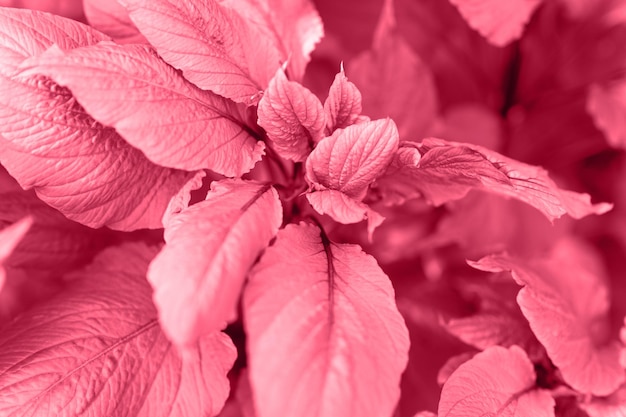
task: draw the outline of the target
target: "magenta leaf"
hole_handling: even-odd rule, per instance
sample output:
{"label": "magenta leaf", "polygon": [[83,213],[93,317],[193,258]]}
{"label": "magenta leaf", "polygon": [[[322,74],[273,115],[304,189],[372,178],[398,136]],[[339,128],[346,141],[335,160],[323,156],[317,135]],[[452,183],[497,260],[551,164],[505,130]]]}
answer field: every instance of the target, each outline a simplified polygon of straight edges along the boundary
{"label": "magenta leaf", "polygon": [[478,354],[460,366],[448,379],[443,387],[438,410],[438,417],[492,416],[497,417],[554,417],[554,400],[548,391],[534,389],[536,375],[532,364],[522,349],[517,346],[506,348],[498,346],[494,346]]}
{"label": "magenta leaf", "polygon": [[84,12],[88,21],[91,26],[108,35],[116,41],[120,43],[147,43],[147,41],[139,31],[131,20],[125,8],[119,4],[117,0],[108,1],[96,0],[83,0]]}
{"label": "magenta leaf", "polygon": [[103,125],[112,127],[128,142],[139,149],[154,163],[168,167],[187,170],[210,169],[227,176],[239,176],[250,170],[263,154],[264,144],[256,140],[240,115],[243,109],[231,101],[199,89],[185,80],[178,72],[161,60],[150,47],[136,44],[124,45],[104,42],[87,48],[79,48],[63,52],[57,48],[52,48],[41,56],[28,62],[24,76],[36,74],[46,75],[61,85],[68,87],[87,112]]}
{"label": "magenta leaf", "polygon": [[587,109],[594,119],[595,123],[599,129],[603,131],[610,145],[616,148],[626,149],[626,79],[619,82],[606,86],[594,84],[590,88],[589,95],[587,99]]}
{"label": "magenta leaf", "polygon": [[279,232],[275,244],[268,249],[251,273],[249,283],[244,292],[244,323],[248,337],[249,371],[258,417],[391,416],[399,396],[400,376],[407,362],[409,345],[408,332],[395,304],[394,293],[391,283],[372,257],[364,253],[358,245],[333,244],[318,227],[303,223],[288,225]]}
{"label": "magenta leaf", "polygon": [[423,137],[428,134],[430,126],[434,122],[438,109],[438,101],[433,78],[428,68],[416,54],[397,29],[391,0],[385,0],[385,4],[379,21],[372,48],[364,52],[348,63],[348,69],[353,81],[363,94],[363,112],[374,119],[388,117],[392,118],[398,126],[400,137],[404,140]]}
{"label": "magenta leaf", "polygon": [[567,214],[575,218],[581,218],[591,214],[603,214],[612,208],[611,204],[603,203],[591,205],[590,196],[560,189],[542,168],[522,163],[480,146],[446,141],[441,139],[429,138],[420,143],[406,142],[402,143],[399,152],[384,176],[378,179],[376,187],[390,202],[402,202],[408,199],[423,196],[430,204],[439,205],[464,197],[471,189],[479,189],[506,197],[518,199],[534,207],[544,214],[548,219],[553,220]]}
{"label": "magenta leaf", "polygon": [[272,147],[280,157],[298,162],[303,162],[311,151],[314,145],[322,139],[326,122],[324,109],[318,98],[299,83],[287,80],[283,70],[279,69],[266,90],[258,106],[258,124],[265,129]]}
{"label": "magenta leaf", "polygon": [[182,2],[170,0],[120,0],[129,12],[130,17],[142,33],[156,48],[162,58],[172,66],[181,70],[186,78],[201,88],[242,103],[251,104],[258,101],[259,92],[265,88],[273,73],[280,63],[280,58],[272,43],[257,32],[239,15],[218,1],[212,0],[207,1],[191,0]]}
{"label": "magenta leaf", "polygon": [[0,292],[2,292],[6,278],[6,272],[4,268],[4,264],[11,255],[18,244],[23,238],[32,224],[32,217],[24,217],[24,218],[0,230]]}
{"label": "magenta leaf", "polygon": [[226,180],[213,183],[205,201],[195,204],[172,217],[165,230],[166,245],[150,265],[148,277],[155,291],[154,298],[164,330],[176,345],[183,348],[193,345],[201,336],[221,329],[235,317],[240,292],[249,270],[261,252],[277,232],[282,220],[282,211],[277,192],[268,185],[238,180]]}
{"label": "magenta leaf", "polygon": [[68,289],[59,296],[26,313],[4,330],[0,338],[0,412],[3,416],[48,415],[53,416],[108,415],[167,417],[200,415],[215,416],[228,397],[229,385],[226,375],[236,356],[235,348],[227,336],[218,332],[206,336],[183,356],[173,349],[160,329],[150,297],[150,289],[144,277],[149,260],[157,251],[140,244],[128,244],[121,247],[105,250],[89,267],[71,276]]}
{"label": "magenta leaf", "polygon": [[620,364],[620,342],[611,338],[609,316],[609,292],[596,254],[587,247],[575,241],[564,240],[558,244],[548,258],[534,261],[525,261],[504,255],[492,255],[470,265],[480,269],[494,272],[511,271],[516,282],[523,286],[517,297],[518,304],[537,338],[544,346],[551,360],[560,370],[565,381],[580,392],[603,396],[611,394],[626,380],[626,375]]}
{"label": "magenta leaf", "polygon": [[506,1],[494,0],[450,0],[458,9],[470,26],[490,41],[493,45],[500,46],[504,46],[514,40],[520,38],[526,25],[535,9],[541,4],[542,0],[510,0]]}
{"label": "magenta leaf", "polygon": [[362,110],[362,97],[360,92],[356,86],[352,82],[348,81],[342,66],[341,71],[336,75],[330,88],[328,96],[324,103],[324,109],[326,116],[326,133],[331,134],[337,129],[345,128],[355,123],[361,114]]}

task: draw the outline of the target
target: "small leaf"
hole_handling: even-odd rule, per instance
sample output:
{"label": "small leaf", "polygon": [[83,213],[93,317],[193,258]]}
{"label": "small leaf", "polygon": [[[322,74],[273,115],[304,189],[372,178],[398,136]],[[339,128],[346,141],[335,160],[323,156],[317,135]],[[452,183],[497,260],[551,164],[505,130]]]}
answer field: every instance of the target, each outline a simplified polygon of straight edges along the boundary
{"label": "small leaf", "polygon": [[223,406],[229,391],[229,383],[226,375],[235,360],[236,351],[230,339],[223,333],[214,333],[203,338],[182,357],[173,349],[160,329],[150,297],[150,289],[144,277],[149,260],[157,251],[140,244],[128,244],[121,247],[108,249],[98,256],[92,265],[70,277],[68,287],[61,295],[29,311],[3,330],[0,340],[0,413],[4,416],[44,416],[115,415],[160,417],[216,415]]}
{"label": "small leaf", "polygon": [[32,217],[26,217],[12,224],[11,225],[0,230],[0,292],[2,291],[6,278],[6,272],[4,268],[4,264],[11,255],[13,251],[32,225]]}
{"label": "small leaf", "polygon": [[594,119],[596,126],[603,131],[610,145],[616,148],[626,149],[626,80],[621,80],[613,85],[603,86],[594,83],[590,88],[587,100],[587,110]]}
{"label": "small leaf", "polygon": [[496,416],[501,417],[554,417],[554,400],[548,391],[534,389],[536,376],[532,363],[521,348],[513,346],[508,349],[498,346],[494,346],[478,354],[468,361],[459,366],[455,372],[449,377],[442,390],[438,411],[438,417]]}
{"label": "small leaf", "polygon": [[542,0],[509,0],[505,1],[495,0],[450,0],[458,9],[470,26],[490,41],[493,45],[500,46],[504,46],[514,40],[519,39],[522,35],[524,27],[529,21],[534,10],[541,4]]}
{"label": "small leaf", "polygon": [[258,417],[391,416],[400,394],[399,382],[408,358],[409,338],[405,324],[395,304],[393,289],[389,280],[373,258],[363,252],[358,245],[332,244],[318,227],[302,223],[288,225],[279,233],[275,244],[266,250],[260,262],[251,273],[249,283],[244,292],[244,322],[248,338],[249,372]]}
{"label": "small leaf", "polygon": [[551,360],[560,370],[566,382],[580,392],[603,396],[611,394],[626,380],[626,374],[619,364],[620,344],[610,336],[609,307],[609,293],[598,256],[588,247],[576,241],[562,240],[547,258],[536,261],[526,261],[503,255],[493,255],[469,264],[479,269],[495,272],[510,271],[518,284],[523,286],[517,297],[518,304],[537,338],[544,346]]}
{"label": "small leaf", "polygon": [[43,55],[28,62],[24,75],[41,74],[50,77],[56,82],[69,88],[78,101],[94,119],[106,126],[112,127],[129,143],[140,150],[153,162],[163,166],[191,171],[199,169],[210,169],[226,176],[239,176],[250,170],[263,154],[264,144],[251,136],[251,130],[241,120],[240,112],[244,110],[231,101],[197,88],[188,82],[175,70],[160,59],[152,49],[144,45],[120,45],[112,43],[102,43],[86,48],[79,48],[64,52],[52,47]]}
{"label": "small leaf", "polygon": [[316,96],[299,83],[287,80],[283,70],[279,69],[266,90],[258,106],[258,123],[267,133],[273,148],[279,156],[298,162],[303,162],[311,151],[314,145],[322,139],[325,125],[325,114],[322,105]]}
{"label": "small leaf", "polygon": [[550,221],[567,214],[577,219],[592,214],[602,214],[613,208],[612,204],[603,203],[591,205],[589,195],[562,190],[552,181],[544,169],[522,163],[480,146],[446,141],[429,137],[420,143],[406,142],[402,143],[398,154],[385,175],[379,178],[375,187],[388,203],[399,203],[422,195],[430,204],[439,205],[464,197],[470,190],[477,189],[522,201],[541,211]]}
{"label": "small leaf", "polygon": [[337,129],[345,128],[355,123],[358,119],[362,111],[362,96],[356,85],[349,81],[344,72],[342,67],[341,71],[337,74],[329,90],[328,96],[324,103],[324,108],[327,126],[326,133],[331,134]]}
{"label": "small leaf", "polygon": [[201,336],[221,329],[235,317],[237,304],[242,287],[249,270],[258,256],[278,230],[282,220],[282,211],[277,192],[271,186],[239,180],[226,180],[213,183],[205,201],[193,205],[172,217],[166,226],[165,233],[166,245],[150,265],[147,277],[155,290],[154,297],[164,331],[177,346],[185,348],[194,344]]}

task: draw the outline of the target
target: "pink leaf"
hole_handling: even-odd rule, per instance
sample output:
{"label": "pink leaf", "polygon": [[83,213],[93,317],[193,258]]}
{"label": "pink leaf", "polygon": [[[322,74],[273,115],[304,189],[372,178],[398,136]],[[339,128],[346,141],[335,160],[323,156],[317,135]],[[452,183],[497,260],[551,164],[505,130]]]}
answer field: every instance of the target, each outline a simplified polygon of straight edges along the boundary
{"label": "pink leaf", "polygon": [[353,81],[363,94],[363,112],[373,118],[391,117],[397,124],[400,136],[404,140],[413,138],[418,139],[428,134],[430,126],[434,122],[438,109],[438,100],[433,78],[428,68],[397,30],[391,0],[386,0],[371,50],[366,51],[349,62],[348,69]]}
{"label": "pink leaf", "polygon": [[144,278],[148,262],[156,251],[143,245],[128,244],[122,247],[109,249],[99,255],[92,265],[70,277],[69,287],[63,294],[26,313],[4,330],[0,338],[0,414],[7,416],[37,415],[64,416],[91,415],[116,415],[166,417],[203,415],[214,416],[219,412],[229,392],[227,374],[237,354],[229,338],[221,333],[209,334],[183,356],[174,350],[161,331],[150,298],[150,289]]}
{"label": "pink leaf", "polygon": [[169,338],[178,346],[185,348],[192,345],[203,335],[223,328],[229,320],[234,318],[241,289],[249,270],[258,256],[278,230],[282,220],[282,211],[277,192],[267,185],[239,180],[226,180],[213,183],[205,201],[193,205],[172,218],[167,225],[165,232],[166,245],[150,265],[148,277],[155,290],[154,299],[158,309],[162,325]]}
{"label": "pink leaf", "polygon": [[147,41],[130,19],[125,8],[118,3],[117,0],[106,1],[96,0],[83,0],[84,11],[90,25],[102,32],[107,34],[120,43],[147,43]]}
{"label": "pink leaf", "polygon": [[328,96],[324,104],[324,110],[326,115],[327,133],[331,134],[337,129],[345,128],[355,123],[360,115],[362,110],[362,96],[356,85],[349,81],[345,74],[342,66],[341,70],[336,76],[330,88]]}
{"label": "pink leaf", "polygon": [[609,86],[604,86],[593,84],[590,88],[589,95],[587,101],[587,109],[594,119],[595,123],[599,129],[603,131],[610,145],[616,148],[626,149],[626,79]]}
{"label": "pink leaf", "polygon": [[514,346],[508,349],[498,346],[494,346],[478,354],[463,364],[452,374],[443,387],[438,410],[439,417],[495,416],[554,417],[554,400],[548,391],[534,389],[536,375],[534,371],[533,365],[521,348]]}
{"label": "pink leaf", "polygon": [[536,8],[541,4],[542,0],[509,0],[505,1],[495,0],[450,0],[458,9],[470,26],[490,41],[493,45],[500,46],[504,46],[512,41],[521,37],[524,28]]}
{"label": "pink leaf", "polygon": [[611,338],[608,314],[609,306],[609,293],[599,265],[600,260],[589,248],[575,241],[563,240],[553,251],[548,258],[532,262],[524,261],[503,255],[494,255],[469,264],[479,269],[497,272],[505,270],[511,271],[517,283],[524,286],[518,294],[517,301],[537,338],[544,346],[553,363],[559,368],[565,381],[580,392],[603,396],[612,393],[626,380],[626,376],[619,362],[620,344]]}
{"label": "pink leaf", "polygon": [[87,48],[79,48],[65,52],[53,47],[41,56],[29,62],[25,75],[42,74],[50,77],[56,82],[69,88],[80,104],[98,121],[104,125],[114,127],[126,141],[138,148],[153,162],[167,167],[187,170],[210,169],[227,176],[239,176],[250,170],[263,154],[264,144],[251,136],[251,130],[241,119],[240,113],[242,109],[230,101],[211,93],[200,90],[181,77],[179,73],[160,59],[152,49],[143,45],[119,45],[111,43],[101,43]]}
{"label": "pink leaf", "polygon": [[594,398],[587,402],[581,403],[580,407],[587,413],[589,417],[624,417],[626,414],[626,385],[622,385],[618,390],[608,397],[598,398]]}
{"label": "pink leaf", "polygon": [[279,156],[298,162],[303,162],[310,152],[314,144],[322,139],[326,122],[324,110],[318,98],[299,83],[292,81],[288,81],[282,69],[279,69],[266,90],[258,106],[258,123],[267,133],[273,148]]}
{"label": "pink leaf", "polygon": [[156,48],[160,56],[171,65],[181,70],[186,78],[201,88],[242,103],[251,104],[257,101],[260,90],[265,88],[269,79],[280,63],[280,58],[270,41],[254,31],[250,24],[220,2],[213,0],[206,1],[196,0],[181,1],[165,0],[120,0],[127,9],[130,17],[140,30]]}
{"label": "pink leaf", "polygon": [[372,257],[364,253],[358,245],[333,244],[318,227],[302,223],[288,225],[280,231],[274,245],[267,249],[260,262],[253,270],[244,293],[244,321],[248,337],[249,371],[258,417],[391,416],[399,396],[400,376],[407,362],[409,345],[408,332],[395,304],[391,283]]}
{"label": "pink leaf", "polygon": [[73,19],[80,20],[84,19],[81,0],[0,0],[0,6],[9,7],[16,7],[27,9],[31,9],[51,13],[55,15],[62,16]]}
{"label": "pink leaf", "polygon": [[581,218],[591,214],[603,214],[612,208],[611,204],[603,203],[591,205],[589,195],[559,189],[542,168],[522,163],[480,146],[446,141],[429,137],[420,143],[405,142],[385,175],[379,179],[376,187],[390,203],[399,202],[422,195],[430,204],[439,205],[464,197],[470,190],[477,189],[520,200],[538,209],[550,220],[558,218],[566,213],[575,218]]}
{"label": "pink leaf", "polygon": [[2,291],[6,278],[6,272],[4,268],[4,264],[32,225],[32,217],[26,217],[14,223],[7,227],[0,230],[0,292]]}

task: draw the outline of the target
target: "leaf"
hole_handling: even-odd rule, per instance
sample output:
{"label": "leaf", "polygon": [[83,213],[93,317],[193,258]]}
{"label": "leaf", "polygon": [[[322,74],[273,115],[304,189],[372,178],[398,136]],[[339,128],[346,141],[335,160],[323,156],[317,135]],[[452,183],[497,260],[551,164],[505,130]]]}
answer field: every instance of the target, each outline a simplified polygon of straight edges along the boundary
{"label": "leaf", "polygon": [[140,244],[127,244],[102,252],[92,265],[71,277],[68,289],[59,296],[25,314],[4,330],[0,338],[0,412],[3,416],[50,415],[58,416],[109,415],[164,417],[202,415],[215,416],[228,397],[229,385],[226,374],[234,362],[236,351],[229,338],[224,333],[214,333],[205,337],[184,356],[178,355],[160,330],[150,298],[150,289],[144,278],[147,265],[155,250]]}
{"label": "leaf", "polygon": [[9,7],[16,7],[41,11],[77,20],[84,19],[82,7],[82,0],[0,0],[0,6]]}
{"label": "leaf", "polygon": [[374,187],[388,203],[399,203],[422,195],[430,204],[439,205],[462,198],[472,189],[479,189],[506,197],[518,199],[536,208],[551,221],[565,214],[577,219],[592,214],[603,214],[611,209],[613,205],[606,203],[591,205],[589,195],[559,189],[544,169],[522,163],[480,146],[446,141],[441,139],[427,138],[420,143],[406,142],[402,143],[398,155],[384,176],[379,179]]}
{"label": "leaf", "polygon": [[203,335],[222,329],[235,315],[240,292],[249,270],[261,252],[277,232],[282,220],[282,211],[277,192],[268,185],[238,180],[226,180],[213,183],[205,201],[195,204],[171,218],[165,229],[165,246],[151,264],[148,273],[148,278],[155,291],[154,298],[164,330],[168,336],[177,346],[185,348],[194,344]]}
{"label": "leaf", "polygon": [[299,83],[287,80],[283,70],[279,69],[266,90],[258,106],[258,123],[267,133],[273,148],[280,157],[302,163],[306,158],[315,144],[322,139],[326,122],[324,109],[318,98]]}
{"label": "leaf", "polygon": [[43,13],[13,9],[0,9],[0,55],[5,59],[0,64],[0,161],[23,188],[34,188],[40,198],[72,219],[92,227],[106,226],[124,230],[162,227],[161,217],[170,199],[191,174],[158,167],[147,160],[143,154],[126,143],[113,129],[105,127],[93,120],[76,101],[68,90],[41,76],[25,79],[12,76],[17,66],[28,57],[39,55],[54,43],[66,48],[90,45],[108,38],[88,27],[72,21]]}
{"label": "leaf", "polygon": [[507,416],[526,417],[554,417],[554,400],[548,391],[535,389],[535,374],[533,365],[521,348],[514,346],[507,349],[499,346],[494,346],[476,355],[470,360],[461,365],[450,377],[443,387],[438,410],[438,417],[494,416],[501,417]]}
{"label": "leaf", "polygon": [[605,135],[610,145],[616,148],[626,149],[626,123],[624,122],[626,115],[626,80],[619,80],[621,81],[608,86],[603,86],[596,84],[591,85],[587,101],[587,110],[594,119],[596,125]]}
{"label": "leaf", "polygon": [[607,397],[601,398],[594,398],[589,401],[581,403],[580,407],[586,412],[589,417],[624,417],[626,414],[626,385],[622,385],[616,392]]}
{"label": "leaf", "polygon": [[4,268],[5,263],[12,253],[18,244],[23,238],[32,224],[32,217],[24,217],[24,218],[0,230],[0,292],[2,292],[6,278],[6,272]]}
{"label": "leaf", "polygon": [[349,81],[345,74],[342,64],[341,71],[336,75],[330,88],[328,96],[324,103],[324,109],[326,116],[326,133],[330,135],[337,129],[345,128],[355,123],[358,119],[362,111],[362,96],[356,85]]}
{"label": "leaf", "polygon": [[374,119],[388,117],[392,118],[398,126],[400,137],[404,139],[424,137],[428,132],[438,112],[438,99],[433,78],[428,68],[411,48],[396,28],[392,0],[386,0],[381,15],[371,49],[364,52],[349,62],[348,69],[353,81],[363,94],[363,112]]}
{"label": "leaf", "polygon": [[334,244],[316,226],[301,223],[288,225],[279,232],[275,244],[267,249],[260,262],[251,272],[249,282],[245,289],[243,303],[250,377],[258,417],[283,416],[315,417],[332,416],[391,416],[400,394],[400,376],[407,362],[409,345],[408,332],[395,304],[393,287],[372,256],[366,255],[358,245]]}
{"label": "leaf", "polygon": [[493,255],[469,264],[479,269],[495,272],[510,271],[518,284],[523,286],[517,297],[518,304],[537,338],[544,346],[551,360],[559,369],[565,381],[578,391],[603,396],[611,394],[626,380],[626,376],[619,362],[620,344],[611,338],[609,316],[609,293],[598,256],[588,247],[576,241],[562,240],[547,258],[536,261],[525,261],[504,255]]}
{"label": "leaf", "polygon": [[84,11],[89,24],[100,31],[107,34],[118,43],[149,43],[140,32],[131,20],[125,8],[119,4],[117,0],[108,1],[92,0],[83,0]]}
{"label": "leaf", "polygon": [[257,141],[251,134],[251,129],[241,121],[240,108],[232,102],[209,92],[202,91],[186,81],[179,73],[160,59],[152,49],[144,45],[120,45],[112,43],[101,43],[87,48],[79,48],[64,52],[55,47],[28,63],[24,76],[40,74],[50,77],[56,82],[69,88],[78,101],[94,119],[106,126],[112,127],[129,143],[140,150],[153,162],[163,166],[191,171],[199,169],[210,169],[227,176],[239,176],[250,170],[263,154],[264,144]]}
{"label": "leaf", "polygon": [[450,0],[458,9],[470,26],[486,38],[494,45],[502,47],[514,40],[519,39],[522,35],[525,26],[529,21],[534,10],[541,4],[542,0],[510,0],[505,2],[497,0]]}
{"label": "leaf", "polygon": [[258,100],[258,95],[266,86],[273,73],[280,64],[278,52],[271,43],[260,34],[254,32],[250,24],[220,2],[213,0],[206,1],[192,0],[183,2],[168,0],[121,0],[120,3],[125,6],[132,20],[155,48],[164,60],[174,67],[181,70],[187,79],[201,88],[242,103],[253,104]]}

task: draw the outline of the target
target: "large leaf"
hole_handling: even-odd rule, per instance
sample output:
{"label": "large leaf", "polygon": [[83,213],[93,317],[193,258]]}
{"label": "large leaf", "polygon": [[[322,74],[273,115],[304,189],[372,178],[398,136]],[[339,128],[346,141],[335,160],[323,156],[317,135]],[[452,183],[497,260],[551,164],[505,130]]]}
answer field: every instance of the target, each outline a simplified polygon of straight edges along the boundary
{"label": "large leaf", "polygon": [[4,330],[0,338],[0,414],[7,417],[28,416],[105,416],[152,417],[213,416],[219,412],[229,392],[227,374],[237,353],[229,338],[221,333],[214,333],[202,339],[182,357],[170,344],[160,329],[150,297],[150,289],[144,277],[148,263],[157,250],[138,244],[128,244],[122,247],[109,249],[99,255],[91,266],[72,276],[68,289],[59,296],[23,315]]}
{"label": "large leaf", "polygon": [[258,417],[390,416],[399,397],[400,376],[407,362],[409,345],[408,332],[395,304],[393,289],[389,280],[373,258],[363,252],[358,245],[333,244],[318,227],[303,223],[289,225],[279,233],[275,244],[268,249],[251,273],[249,282],[244,292],[244,322],[248,339],[249,371]]}
{"label": "large leaf", "polygon": [[575,218],[581,218],[591,214],[603,214],[612,208],[611,204],[603,203],[591,205],[590,196],[560,189],[544,169],[522,163],[480,146],[464,143],[451,142],[440,139],[428,138],[419,143],[407,142],[402,143],[397,155],[384,176],[378,179],[376,189],[389,202],[403,202],[411,198],[421,196],[434,205],[439,205],[464,197],[471,189],[479,189],[506,197],[518,199],[540,210],[548,219],[552,220],[567,214]]}
{"label": "large leaf", "polygon": [[626,375],[620,364],[620,343],[611,337],[609,316],[609,294],[599,259],[593,250],[576,241],[564,240],[559,243],[547,258],[530,262],[503,255],[493,255],[470,264],[480,269],[496,272],[509,270],[518,284],[523,286],[517,297],[518,304],[537,338],[544,346],[551,360],[560,370],[566,382],[580,392],[603,396],[611,394],[626,380]]}
{"label": "large leaf", "polygon": [[497,417],[554,417],[554,400],[548,391],[534,389],[536,376],[532,363],[521,348],[514,346],[508,349],[498,346],[494,346],[478,354],[460,366],[449,378],[443,387],[438,410],[438,417],[492,416]]}
{"label": "large leaf", "polygon": [[250,170],[263,154],[264,144],[253,137],[251,131],[242,120],[242,108],[231,101],[207,91],[203,91],[186,81],[176,70],[169,66],[148,46],[134,44],[122,45],[111,43],[102,43],[86,48],[79,48],[64,52],[54,47],[39,57],[28,62],[25,75],[40,74],[51,77],[54,81],[69,88],[80,104],[100,123],[113,127],[129,143],[139,149],[153,162],[167,167],[187,170],[210,169],[227,176],[238,176]]}
{"label": "large leaf", "polygon": [[205,201],[196,204],[173,216],[165,229],[166,245],[150,266],[148,277],[155,290],[154,299],[158,308],[162,325],[171,340],[179,347],[193,346],[201,335],[221,329],[235,317],[237,304],[242,286],[249,270],[262,250],[268,245],[270,240],[277,232],[282,220],[282,211],[277,192],[268,185],[238,180],[226,180],[213,183]]}
{"label": "large leaf", "polygon": [[287,80],[283,70],[279,69],[271,81],[258,106],[258,124],[264,128],[271,141],[271,145],[279,156],[298,162],[303,162],[311,151],[314,145],[322,139],[326,123],[324,109],[318,98],[311,92],[299,83]]}

